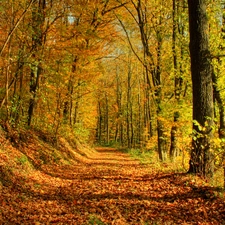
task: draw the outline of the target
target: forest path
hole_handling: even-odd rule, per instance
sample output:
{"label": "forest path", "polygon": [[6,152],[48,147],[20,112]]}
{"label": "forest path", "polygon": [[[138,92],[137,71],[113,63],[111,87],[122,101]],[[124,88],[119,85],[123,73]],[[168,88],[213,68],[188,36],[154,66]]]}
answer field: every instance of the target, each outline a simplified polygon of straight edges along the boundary
{"label": "forest path", "polygon": [[223,200],[216,198],[213,192],[210,188],[200,187],[195,186],[187,175],[179,173],[172,173],[166,174],[151,170],[150,165],[142,165],[137,161],[130,158],[129,155],[112,148],[96,148],[97,152],[93,156],[89,156],[86,163],[80,162],[75,165],[46,167],[45,169],[37,171],[24,181],[23,187],[19,186],[14,186],[9,189],[2,188],[1,204],[0,208],[2,224],[76,224],[74,225],[91,224],[133,225],[162,224],[225,224],[225,204]]}

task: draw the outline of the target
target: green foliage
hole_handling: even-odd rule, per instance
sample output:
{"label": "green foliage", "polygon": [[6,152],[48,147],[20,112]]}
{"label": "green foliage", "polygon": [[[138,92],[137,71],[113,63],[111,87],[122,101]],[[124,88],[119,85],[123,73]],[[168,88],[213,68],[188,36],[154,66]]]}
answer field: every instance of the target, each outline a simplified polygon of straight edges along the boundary
{"label": "green foliage", "polygon": [[78,123],[74,126],[73,131],[73,132],[75,136],[76,137],[81,140],[84,141],[88,141],[89,135],[90,135],[90,131],[81,124]]}
{"label": "green foliage", "polygon": [[108,147],[119,148],[121,144],[119,142],[112,140],[110,140],[109,143],[105,143],[101,144],[101,146],[106,147]]}
{"label": "green foliage", "polygon": [[60,160],[62,158],[60,153],[56,151],[53,151],[52,155],[54,159],[54,160],[57,164]]}
{"label": "green foliage", "polygon": [[214,174],[213,179],[210,180],[210,185],[214,186],[215,187],[224,188],[224,171],[222,167],[220,166],[219,168],[218,166]]}
{"label": "green foliage", "polygon": [[35,189],[40,189],[41,188],[41,184],[37,183],[35,183],[34,186]]}
{"label": "green foliage", "polygon": [[25,155],[20,156],[22,157],[17,157],[17,159],[16,159],[18,163],[24,166],[29,162],[27,156]]}
{"label": "green foliage", "polygon": [[151,164],[151,168],[153,168],[157,170],[169,172],[186,172],[189,164],[189,155],[188,151],[184,150],[181,151],[179,155],[175,158],[173,162],[172,162],[168,159],[167,161],[163,162],[161,162],[159,161],[157,152],[155,150],[135,149],[127,149],[126,152],[131,155],[131,157],[135,159],[140,161],[143,164]]}
{"label": "green foliage", "polygon": [[104,223],[98,218],[94,215],[90,215],[89,218],[88,225],[90,224],[91,225],[108,225]]}
{"label": "green foliage", "polygon": [[2,6],[0,6],[0,12],[4,12],[4,7]]}
{"label": "green foliage", "polygon": [[28,196],[24,193],[21,194],[20,195],[19,193],[18,198],[22,200],[20,201],[27,202],[29,200]]}
{"label": "green foliage", "polygon": [[[216,171],[221,169],[223,165],[223,163],[225,159],[225,139],[221,139],[218,137],[214,137],[211,141],[211,150],[214,156],[214,160],[215,168]],[[223,177],[223,175],[221,172],[220,177]]]}
{"label": "green foliage", "polygon": [[136,159],[140,160],[141,163],[146,164],[153,163],[155,161],[155,157],[156,157],[155,151],[150,150],[138,149],[132,149],[128,150],[128,152],[131,156],[132,157]]}

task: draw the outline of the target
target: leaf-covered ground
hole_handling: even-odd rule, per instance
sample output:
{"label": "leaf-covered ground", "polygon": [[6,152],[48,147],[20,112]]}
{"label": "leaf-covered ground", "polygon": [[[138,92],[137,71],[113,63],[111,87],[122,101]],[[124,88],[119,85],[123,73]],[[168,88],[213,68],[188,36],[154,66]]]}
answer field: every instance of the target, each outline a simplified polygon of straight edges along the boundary
{"label": "leaf-covered ground", "polygon": [[[68,165],[56,163],[51,165],[45,164],[41,166],[37,166],[23,175],[19,172],[9,170],[6,172],[3,168],[4,163],[8,160],[6,155],[0,153],[0,172],[3,173],[2,180],[3,185],[0,185],[0,224],[64,224],[75,224],[79,225],[98,224],[126,225],[151,224],[225,224],[225,204],[224,199],[217,195],[215,190],[211,187],[198,185],[191,177],[181,173],[161,173],[153,170],[150,165],[144,165],[130,158],[128,154],[122,153],[112,148],[99,148],[95,150],[90,150],[88,155],[83,156],[83,160],[79,159],[75,164]],[[7,179],[10,175],[12,172],[14,179]],[[20,157],[20,164],[23,164],[22,158]],[[30,147],[27,152],[33,152]]]}

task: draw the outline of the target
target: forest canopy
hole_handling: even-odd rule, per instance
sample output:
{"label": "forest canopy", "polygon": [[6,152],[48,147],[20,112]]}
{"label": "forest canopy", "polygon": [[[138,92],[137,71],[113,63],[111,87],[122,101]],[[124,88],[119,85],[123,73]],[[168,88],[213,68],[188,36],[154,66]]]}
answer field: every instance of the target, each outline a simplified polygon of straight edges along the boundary
{"label": "forest canopy", "polygon": [[[156,151],[160,161],[173,160],[181,154],[191,157],[189,172],[202,173],[205,177],[214,172],[209,167],[221,168],[224,160],[224,137],[225,133],[224,112],[224,74],[225,2],[216,0],[199,1],[173,0],[165,1],[127,0],[60,0],[24,0],[20,1],[2,0],[0,8],[0,85],[0,124],[7,132],[31,129],[41,130],[49,133],[56,138],[67,135],[77,137],[84,141],[101,145],[112,145],[132,149],[141,149],[145,151]],[[206,96],[210,96],[210,107],[203,104],[196,112],[196,104],[201,103],[200,94],[195,94],[194,90],[200,90],[197,84],[199,75],[201,82],[209,82],[210,91],[205,92]],[[199,6],[202,10],[198,18],[204,28],[201,34],[199,27],[195,27],[192,18]],[[202,49],[192,45],[194,38],[201,44],[206,43]],[[207,73],[202,75],[203,67],[208,62]],[[192,37],[195,28],[199,31],[200,36]],[[200,57],[193,60],[194,49]],[[204,107],[211,110],[209,114],[204,114]],[[196,69],[201,68],[196,75],[192,75]],[[204,164],[200,168],[195,166],[200,164]],[[193,68],[193,62],[197,63]]]}

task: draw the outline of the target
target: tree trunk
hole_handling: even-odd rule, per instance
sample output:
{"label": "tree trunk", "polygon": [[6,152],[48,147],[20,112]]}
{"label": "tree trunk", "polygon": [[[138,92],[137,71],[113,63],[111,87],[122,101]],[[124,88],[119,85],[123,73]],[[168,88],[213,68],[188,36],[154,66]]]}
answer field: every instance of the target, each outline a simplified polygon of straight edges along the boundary
{"label": "tree trunk", "polygon": [[132,108],[131,103],[132,105],[131,100],[131,76],[132,78],[131,63],[129,59],[128,71],[127,80],[127,107],[126,105],[127,115],[126,119],[127,125],[127,144],[129,149],[131,148],[132,144]]}
{"label": "tree trunk", "polygon": [[116,121],[116,125],[115,138],[114,139],[117,143],[119,138],[120,145],[121,143],[122,145],[122,139],[120,134],[119,136],[120,129],[121,131],[122,121],[121,123],[122,115],[122,90],[121,79],[119,75],[118,68],[117,66],[116,73],[116,100],[118,109],[117,112]]}
{"label": "tree trunk", "polygon": [[[177,75],[178,70],[177,61],[176,44],[177,34],[177,13],[176,0],[173,0],[173,28],[172,43],[173,61],[174,75],[175,79],[174,90],[175,99],[179,104],[180,93],[179,82],[178,73]],[[169,156],[170,154],[170,158],[172,161],[175,157],[175,156],[177,149],[177,132],[178,128],[177,124],[179,117],[179,112],[175,111],[174,114],[174,123],[171,129],[171,142]]]}
{"label": "tree trunk", "polygon": [[188,0],[189,16],[190,45],[191,65],[192,82],[193,96],[193,132],[191,156],[189,163],[189,173],[201,174],[205,177],[210,177],[213,175],[212,156],[210,145],[210,140],[212,136],[212,130],[214,114],[213,105],[213,90],[211,72],[211,60],[209,48],[208,28],[208,24],[206,12],[206,0]]}
{"label": "tree trunk", "polygon": [[105,115],[104,119],[105,117],[104,125],[106,136],[105,143],[108,144],[110,143],[110,139],[109,126],[109,106],[108,99],[108,95],[109,94],[105,93]]}
{"label": "tree trunk", "polygon": [[213,70],[212,75],[213,85],[213,89],[214,99],[216,100],[219,110],[219,119],[220,117],[219,124],[219,137],[221,138],[225,138],[225,117],[224,106],[220,91],[218,90],[217,85],[218,84],[216,75],[215,74]]}
{"label": "tree trunk", "polygon": [[[177,37],[178,33],[183,36],[183,21],[177,18],[181,12],[179,10],[181,7],[184,8],[184,0],[181,4],[183,5],[179,5],[180,1],[174,0],[173,1],[173,28],[172,43],[173,61],[174,75],[175,79],[174,86],[174,93],[175,99],[177,106],[179,106],[181,97],[181,93],[183,84],[182,71],[182,62],[183,55],[182,44],[181,47],[181,61],[179,62],[178,63],[177,53],[176,49],[177,43]],[[175,157],[179,154],[179,150],[177,146],[178,138],[178,130],[179,132],[178,122],[180,117],[180,113],[177,109],[174,113],[173,125],[171,129],[171,136],[170,155],[170,159],[173,161]],[[180,69],[179,71],[178,64],[179,63],[180,65]]]}
{"label": "tree trunk", "polygon": [[[164,161],[167,159],[166,139],[164,133],[165,133],[164,126],[163,122],[162,122],[159,117],[157,120],[157,125],[158,141],[158,148],[159,160],[163,162]],[[160,114],[161,113],[158,113],[158,118]]]}
{"label": "tree trunk", "polygon": [[161,118],[163,117],[162,112],[163,114],[162,103],[162,96],[161,77],[161,63],[162,59],[161,54],[162,42],[161,31],[157,31],[157,39],[158,43],[157,50],[157,63],[155,75],[153,72],[153,77],[154,87],[157,87],[157,90],[155,91],[155,95],[157,106],[157,123],[158,143],[158,148],[159,158],[161,161],[165,161],[167,158],[167,148],[166,143],[165,128],[163,122]]}
{"label": "tree trunk", "polygon": [[102,118],[103,120],[102,116],[101,103],[102,102],[98,101],[98,116],[97,129],[96,136],[97,136],[96,138],[99,144],[100,143],[102,142]]}
{"label": "tree trunk", "polygon": [[30,126],[33,117],[36,100],[37,91],[38,89],[40,76],[42,72],[41,61],[41,49],[43,45],[44,40],[44,36],[43,27],[45,18],[44,17],[44,12],[46,5],[46,4],[45,0],[38,0],[34,6],[33,8],[32,15],[32,51],[33,49],[32,57],[34,61],[33,61],[31,66],[30,81],[30,91],[31,97],[29,101],[28,116],[28,126]]}
{"label": "tree trunk", "polygon": [[137,127],[137,146],[140,148],[142,148],[142,134],[143,130],[142,123],[143,125],[142,120],[142,112],[143,108],[141,104],[141,95],[140,80],[139,78],[138,91],[138,116],[137,120],[138,118]]}
{"label": "tree trunk", "polygon": [[[73,123],[72,118],[73,103],[74,85],[74,73],[76,72],[77,66],[78,57],[76,56],[75,56],[72,67],[71,72],[70,78],[68,83],[67,98],[65,102],[64,103],[64,109],[63,113],[64,117],[64,120],[67,124],[69,121],[69,125],[72,126]],[[79,87],[79,83],[78,81],[78,85]]]}

